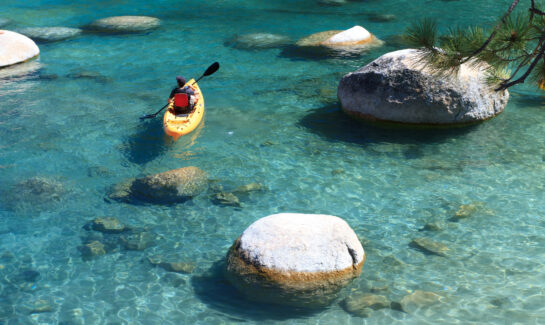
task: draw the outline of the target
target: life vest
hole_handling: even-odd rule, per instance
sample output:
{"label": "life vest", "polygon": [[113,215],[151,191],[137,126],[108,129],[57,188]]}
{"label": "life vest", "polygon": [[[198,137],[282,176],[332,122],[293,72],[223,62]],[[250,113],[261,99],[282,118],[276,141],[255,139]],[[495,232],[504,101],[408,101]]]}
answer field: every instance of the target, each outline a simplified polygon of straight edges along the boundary
{"label": "life vest", "polygon": [[185,108],[189,106],[189,98],[188,94],[184,93],[176,93],[174,96],[174,106],[180,108]]}

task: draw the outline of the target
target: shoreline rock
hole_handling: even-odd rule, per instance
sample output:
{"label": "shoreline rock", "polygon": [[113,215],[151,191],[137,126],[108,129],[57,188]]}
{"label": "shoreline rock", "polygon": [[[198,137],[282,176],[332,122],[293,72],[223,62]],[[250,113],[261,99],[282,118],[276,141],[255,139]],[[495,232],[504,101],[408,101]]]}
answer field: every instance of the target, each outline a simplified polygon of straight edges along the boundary
{"label": "shoreline rock", "polygon": [[500,114],[504,109],[509,97],[508,91],[497,92],[485,84],[486,62],[478,65],[463,64],[457,74],[439,77],[421,63],[420,51],[413,49],[406,49],[385,54],[377,59],[356,71],[345,75],[341,80],[338,87],[338,97],[344,112],[356,118],[370,121],[432,126],[466,125],[480,122]]}
{"label": "shoreline rock", "polygon": [[40,52],[39,48],[31,39],[24,35],[14,32],[6,30],[0,30],[0,68],[1,68],[28,61],[38,56]]}
{"label": "shoreline rock", "polygon": [[252,300],[310,308],[327,306],[336,296],[339,290],[360,274],[365,260],[365,253],[356,235],[345,221],[335,216],[291,213],[282,213],[261,218],[246,229],[229,250],[227,268],[227,277],[236,288]]}

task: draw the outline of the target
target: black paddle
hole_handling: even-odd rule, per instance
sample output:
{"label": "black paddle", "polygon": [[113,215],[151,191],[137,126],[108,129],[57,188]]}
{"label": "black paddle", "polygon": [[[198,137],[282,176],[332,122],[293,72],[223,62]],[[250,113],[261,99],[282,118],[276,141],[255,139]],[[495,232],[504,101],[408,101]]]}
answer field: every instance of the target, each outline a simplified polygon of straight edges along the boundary
{"label": "black paddle", "polygon": [[[195,83],[202,79],[203,77],[208,76],[214,73],[218,70],[220,66],[218,62],[214,62],[213,64],[209,66],[203,74],[204,75],[200,76],[196,81],[192,82]],[[141,120],[152,118],[153,118],[169,105],[169,103],[168,103],[164,106],[158,111],[152,114],[150,114],[140,117]]]}

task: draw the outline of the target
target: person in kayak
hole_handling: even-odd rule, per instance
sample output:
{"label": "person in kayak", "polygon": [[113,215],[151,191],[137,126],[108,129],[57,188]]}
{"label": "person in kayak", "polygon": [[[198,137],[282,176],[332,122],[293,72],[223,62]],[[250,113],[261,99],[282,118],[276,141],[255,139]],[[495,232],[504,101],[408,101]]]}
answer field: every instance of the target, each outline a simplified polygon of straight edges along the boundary
{"label": "person in kayak", "polygon": [[186,82],[185,78],[181,76],[177,76],[176,78],[178,86],[173,89],[169,97],[169,101],[174,100],[173,110],[175,114],[185,114],[190,113],[193,109],[196,102],[196,98],[194,90],[189,86],[184,86]]}

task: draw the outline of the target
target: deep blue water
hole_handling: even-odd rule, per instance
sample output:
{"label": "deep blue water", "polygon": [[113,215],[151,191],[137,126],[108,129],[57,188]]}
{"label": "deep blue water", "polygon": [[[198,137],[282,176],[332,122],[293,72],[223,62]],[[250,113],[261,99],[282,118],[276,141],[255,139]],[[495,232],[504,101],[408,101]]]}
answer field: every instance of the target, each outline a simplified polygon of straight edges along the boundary
{"label": "deep blue water", "polygon": [[[131,35],[84,34],[68,41],[40,44],[40,58],[25,65],[23,74],[0,78],[0,323],[13,324],[217,324],[243,322],[321,323],[328,324],[545,323],[545,123],[544,97],[527,84],[514,89],[505,112],[481,125],[455,130],[409,130],[374,127],[353,121],[340,112],[335,94],[341,76],[398,47],[394,42],[360,56],[344,57],[308,56],[288,49],[243,50],[227,45],[232,36],[258,32],[276,33],[297,39],[319,31],[349,28],[358,23],[384,41],[402,33],[412,20],[425,16],[440,18],[440,28],[477,23],[490,24],[512,2],[492,0],[424,1],[386,0],[353,1],[339,7],[320,6],[316,1],[257,1],[213,0],[204,2],[111,0],[107,1],[2,0],[0,17],[13,20],[5,29],[48,26],[79,27],[99,18],[117,15],[146,15],[161,18],[161,27],[148,33]],[[223,258],[231,244],[254,220],[278,212],[323,213],[345,218],[361,239],[368,258],[361,274],[329,308],[312,312],[252,303],[242,298],[221,275]],[[220,206],[206,192],[190,201],[174,205],[135,205],[106,199],[111,186],[127,179],[186,166],[198,166],[226,190],[257,181],[267,189],[241,197],[242,207]],[[197,78],[213,61],[221,62],[221,70],[199,83],[206,100],[206,120],[198,130],[175,144],[163,135],[160,118],[142,122],[138,118],[163,106],[177,74]],[[155,244],[139,252],[117,248],[105,255],[85,260],[78,248],[89,234],[82,226],[99,216],[114,216],[124,223],[151,233]],[[395,302],[415,290],[433,291],[444,297],[442,303],[407,314],[390,308],[374,311],[366,320],[343,311],[338,302],[353,292],[369,292],[374,288],[383,288],[382,294]],[[148,264],[146,256],[161,255],[195,266],[192,274],[174,274]],[[426,255],[408,244],[421,235],[446,244],[452,249],[448,257]],[[53,196],[30,193],[28,179],[46,179]],[[394,14],[396,19],[390,22],[371,22],[371,14]],[[428,222],[440,222],[444,229],[438,232],[418,231]],[[471,217],[457,221],[453,218],[463,205],[470,206]]]}

